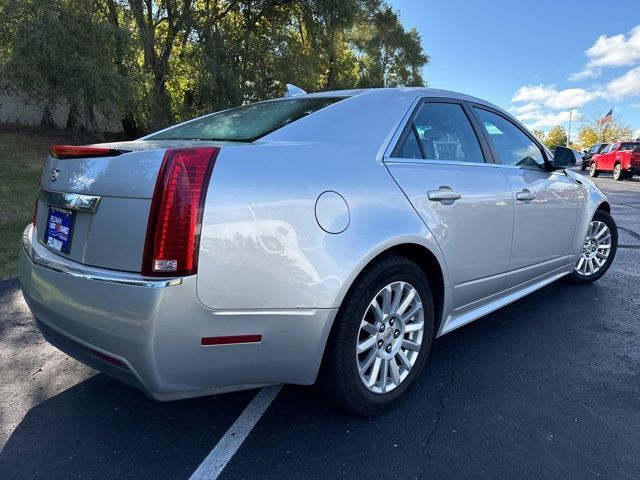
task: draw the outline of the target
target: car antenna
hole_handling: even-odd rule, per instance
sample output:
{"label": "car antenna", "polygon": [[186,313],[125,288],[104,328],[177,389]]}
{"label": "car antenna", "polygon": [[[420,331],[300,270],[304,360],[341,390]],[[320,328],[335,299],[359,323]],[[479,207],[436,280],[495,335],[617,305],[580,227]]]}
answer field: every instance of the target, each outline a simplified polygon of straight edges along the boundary
{"label": "car antenna", "polygon": [[307,92],[300,88],[292,84],[286,84],[286,88],[285,90],[284,97],[292,97],[307,94]]}

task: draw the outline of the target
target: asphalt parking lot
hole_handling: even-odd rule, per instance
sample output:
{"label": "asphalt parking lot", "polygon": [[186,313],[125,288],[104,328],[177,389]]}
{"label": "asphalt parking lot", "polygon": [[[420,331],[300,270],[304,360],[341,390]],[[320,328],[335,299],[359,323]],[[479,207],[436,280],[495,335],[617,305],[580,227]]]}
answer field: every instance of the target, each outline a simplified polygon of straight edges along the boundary
{"label": "asphalt parking lot", "polygon": [[[620,247],[610,272],[591,286],[551,285],[436,341],[427,368],[403,405],[378,418],[355,418],[324,402],[312,388],[285,386],[218,478],[414,478],[447,479],[584,478],[636,479],[640,477],[640,179],[617,182],[604,173],[596,181],[609,196],[620,231]],[[0,478],[95,478],[188,479],[256,395],[255,391],[167,403],[157,403],[136,390],[83,366],[45,343],[35,328],[15,279],[0,284]]]}

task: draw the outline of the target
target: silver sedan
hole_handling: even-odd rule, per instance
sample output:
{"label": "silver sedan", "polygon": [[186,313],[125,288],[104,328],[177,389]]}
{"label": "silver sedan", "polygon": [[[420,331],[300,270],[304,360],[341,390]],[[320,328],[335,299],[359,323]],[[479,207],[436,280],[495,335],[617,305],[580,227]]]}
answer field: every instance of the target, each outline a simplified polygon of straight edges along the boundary
{"label": "silver sedan", "polygon": [[605,195],[588,179],[567,168],[576,161],[570,151],[560,148],[553,154],[504,110],[476,98],[442,90],[405,88],[297,94],[291,97],[251,104],[201,117],[131,142],[82,146],[53,146],[44,168],[33,222],[24,232],[19,274],[24,295],[45,338],[70,355],[163,401],[280,383],[319,384],[330,399],[355,412],[367,415],[382,412],[406,392],[426,364],[432,340],[561,278],[577,284],[593,282],[606,273],[616,253],[618,233]]}

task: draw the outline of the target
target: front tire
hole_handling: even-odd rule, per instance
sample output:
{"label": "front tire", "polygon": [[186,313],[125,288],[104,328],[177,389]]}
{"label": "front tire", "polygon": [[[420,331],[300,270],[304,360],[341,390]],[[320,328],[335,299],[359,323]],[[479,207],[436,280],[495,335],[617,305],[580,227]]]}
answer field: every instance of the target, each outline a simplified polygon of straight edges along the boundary
{"label": "front tire", "polygon": [[616,254],[618,242],[618,233],[616,224],[614,220],[609,214],[602,210],[597,210],[588,228],[582,251],[577,261],[571,274],[563,278],[570,283],[579,284],[585,284],[594,282],[600,278],[606,273],[614,259]]}
{"label": "front tire", "polygon": [[347,295],[338,313],[326,350],[318,383],[326,397],[351,412],[366,416],[382,413],[399,400],[412,385],[427,361],[434,333],[434,310],[432,296],[427,277],[417,264],[406,258],[395,255],[385,255],[365,269]]}
{"label": "front tire", "polygon": [[589,176],[593,178],[598,177],[599,173],[599,172],[596,167],[596,163],[595,162],[591,162],[589,170]]}
{"label": "front tire", "polygon": [[583,161],[581,164],[581,171],[585,171],[587,168],[587,162]]}

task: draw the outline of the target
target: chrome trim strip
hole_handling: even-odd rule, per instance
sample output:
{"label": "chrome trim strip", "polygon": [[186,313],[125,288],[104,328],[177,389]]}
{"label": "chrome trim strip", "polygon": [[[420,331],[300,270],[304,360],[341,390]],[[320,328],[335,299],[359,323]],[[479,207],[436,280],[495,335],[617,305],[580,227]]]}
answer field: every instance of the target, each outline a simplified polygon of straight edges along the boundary
{"label": "chrome trim strip", "polygon": [[39,255],[33,248],[32,241],[33,224],[29,224],[23,232],[22,242],[25,253],[34,265],[53,271],[71,276],[77,278],[116,284],[152,288],[162,288],[181,285],[183,282],[182,278],[177,278],[157,280],[138,278],[122,273],[96,273],[96,272],[66,265],[46,259]]}
{"label": "chrome trim strip", "polygon": [[38,194],[38,198],[49,206],[78,211],[90,213],[93,213],[97,210],[101,197],[97,196],[85,195],[73,193],[58,192],[41,189]]}

